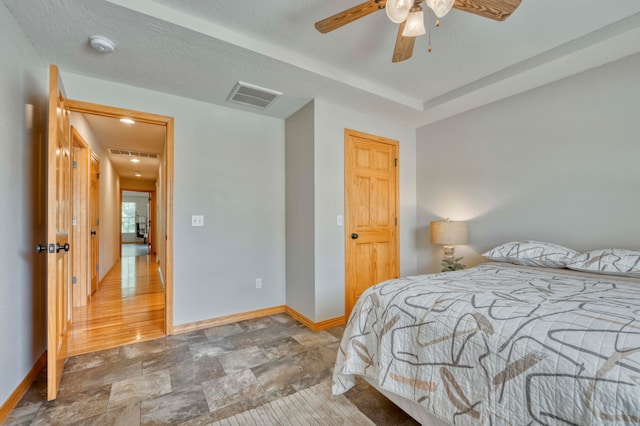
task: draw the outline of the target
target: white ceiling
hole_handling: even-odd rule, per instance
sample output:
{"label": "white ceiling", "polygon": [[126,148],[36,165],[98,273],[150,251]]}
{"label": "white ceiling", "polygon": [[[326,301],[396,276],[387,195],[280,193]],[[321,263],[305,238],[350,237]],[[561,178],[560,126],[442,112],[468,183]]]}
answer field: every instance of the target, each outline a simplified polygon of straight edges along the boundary
{"label": "white ceiling", "polygon": [[[96,0],[79,2],[72,0],[3,0],[41,56],[66,71],[161,91],[208,102],[285,118],[315,97],[365,111],[384,111],[389,117],[417,127],[635,53],[640,52],[640,0],[620,0],[605,3],[601,0],[525,0],[508,20],[498,22],[456,10],[451,11],[431,33],[433,52],[427,54],[427,38],[417,38],[413,59],[400,63],[391,63],[397,28],[381,10],[328,34],[321,34],[312,26],[315,22],[362,2],[358,0],[273,0],[267,1],[233,0]],[[283,96],[264,112],[227,103],[225,98],[238,80],[283,92]],[[87,41],[91,34],[105,35],[116,43],[116,52],[110,55],[100,55],[89,48]]]}

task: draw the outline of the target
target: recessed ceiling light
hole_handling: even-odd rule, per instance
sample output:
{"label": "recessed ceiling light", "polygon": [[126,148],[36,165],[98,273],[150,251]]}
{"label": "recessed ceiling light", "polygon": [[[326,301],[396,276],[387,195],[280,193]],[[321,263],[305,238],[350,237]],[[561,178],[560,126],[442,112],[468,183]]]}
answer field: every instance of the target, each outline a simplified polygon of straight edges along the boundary
{"label": "recessed ceiling light", "polygon": [[95,50],[100,53],[113,53],[115,49],[115,45],[112,41],[105,37],[97,35],[89,36],[89,43],[91,47]]}
{"label": "recessed ceiling light", "polygon": [[135,174],[134,175],[137,177],[141,177],[143,175],[139,172],[137,171],[133,173]]}
{"label": "recessed ceiling light", "polygon": [[135,121],[133,119],[129,118],[121,118],[120,121],[121,122],[125,124],[135,124]]}
{"label": "recessed ceiling light", "polygon": [[139,163],[140,161],[140,159],[136,158],[132,158],[130,161],[134,163]]}

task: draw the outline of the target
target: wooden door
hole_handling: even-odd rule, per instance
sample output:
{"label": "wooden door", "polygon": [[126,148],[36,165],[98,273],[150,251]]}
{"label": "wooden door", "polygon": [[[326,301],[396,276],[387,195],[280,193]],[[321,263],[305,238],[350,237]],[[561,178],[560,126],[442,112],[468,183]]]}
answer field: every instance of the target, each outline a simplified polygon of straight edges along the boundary
{"label": "wooden door", "polygon": [[149,211],[148,234],[149,236],[148,243],[150,259],[155,260],[155,224],[156,219],[155,218],[156,214],[155,207],[155,192],[149,192]]}
{"label": "wooden door", "polygon": [[96,154],[92,152],[90,163],[90,192],[89,213],[90,235],[90,295],[93,295],[98,286],[99,276],[99,191],[100,161]]}
{"label": "wooden door", "polygon": [[346,291],[345,316],[349,316],[358,298],[369,286],[399,276],[398,205],[398,141],[391,140],[346,129],[345,134],[345,204],[346,272],[345,283]]}
{"label": "wooden door", "polygon": [[68,253],[69,249],[70,215],[70,172],[71,168],[70,155],[69,114],[65,109],[65,98],[64,89],[56,66],[50,65],[47,153],[47,237],[48,241],[47,282],[48,335],[47,340],[47,399],[51,400],[56,398],[59,385],[66,358],[66,337],[68,326],[68,300],[70,280],[69,278],[70,262]]}
{"label": "wooden door", "polygon": [[[87,302],[89,275],[89,224],[88,213],[89,191],[89,151],[87,143],[74,126],[70,126],[71,136],[72,169],[71,174],[71,194],[72,222],[71,229],[72,233],[70,254],[71,258],[71,271],[72,277],[71,292],[72,307],[86,306]],[[72,314],[71,323],[73,319],[73,309],[69,312]]]}

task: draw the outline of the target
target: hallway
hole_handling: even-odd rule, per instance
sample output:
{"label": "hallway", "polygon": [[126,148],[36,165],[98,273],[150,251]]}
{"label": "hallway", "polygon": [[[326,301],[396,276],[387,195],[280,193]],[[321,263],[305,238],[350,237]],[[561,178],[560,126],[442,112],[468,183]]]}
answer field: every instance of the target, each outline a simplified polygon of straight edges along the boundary
{"label": "hallway", "polygon": [[149,255],[123,257],[105,276],[91,300],[86,306],[73,308],[73,324],[68,334],[68,355],[71,356],[165,336],[164,335],[165,295],[157,265]]}
{"label": "hallway", "polygon": [[141,244],[138,243],[134,244],[122,244],[121,255],[123,258],[128,257],[145,255],[149,254],[149,246],[146,244]]}

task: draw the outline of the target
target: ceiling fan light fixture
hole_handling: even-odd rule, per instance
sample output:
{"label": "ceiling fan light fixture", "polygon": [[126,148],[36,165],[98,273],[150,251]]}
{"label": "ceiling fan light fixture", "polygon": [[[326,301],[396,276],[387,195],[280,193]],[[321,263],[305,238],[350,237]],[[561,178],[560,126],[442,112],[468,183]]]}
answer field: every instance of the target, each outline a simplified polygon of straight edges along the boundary
{"label": "ceiling fan light fixture", "polygon": [[406,20],[405,28],[402,33],[402,37],[414,37],[422,35],[426,33],[426,30],[424,24],[424,15],[421,7],[418,7],[417,10],[410,12]]}
{"label": "ceiling fan light fixture", "polygon": [[389,19],[393,22],[398,24],[404,22],[407,18],[410,11],[414,4],[414,0],[387,0],[385,8],[386,13]]}
{"label": "ceiling fan light fixture", "polygon": [[426,3],[429,8],[432,9],[437,17],[440,18],[444,17],[452,8],[456,0],[426,0]]}

